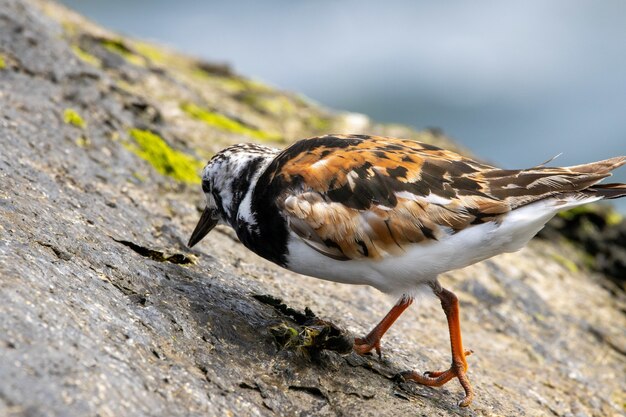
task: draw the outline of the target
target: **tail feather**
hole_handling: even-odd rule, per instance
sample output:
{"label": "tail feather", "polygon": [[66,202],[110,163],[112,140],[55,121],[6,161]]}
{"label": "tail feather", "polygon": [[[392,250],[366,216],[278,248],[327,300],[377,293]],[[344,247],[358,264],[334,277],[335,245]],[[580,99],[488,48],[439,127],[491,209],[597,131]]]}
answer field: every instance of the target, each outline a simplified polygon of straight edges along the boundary
{"label": "tail feather", "polygon": [[622,197],[626,196],[626,184],[614,183],[610,183],[608,184],[598,184],[588,188],[586,191],[593,192],[593,194],[601,197],[605,199],[613,199]]}
{"label": "tail feather", "polygon": [[612,184],[598,185],[601,180],[612,175],[612,171],[626,164],[626,156],[620,156],[600,161],[579,165],[561,168],[540,166],[524,170],[501,170],[495,169],[483,174],[484,178],[489,185],[491,195],[499,199],[508,201],[512,209],[518,208],[543,199],[564,197],[577,199],[582,201],[588,198],[600,199],[604,198],[608,199],[626,196],[626,184]]}
{"label": "tail feather", "polygon": [[582,173],[591,173],[601,175],[606,175],[625,164],[626,164],[626,156],[620,156],[600,161],[573,166],[565,168],[573,172]]}
{"label": "tail feather", "polygon": [[[612,171],[626,164],[626,156],[620,156],[596,162],[576,166],[568,167],[568,169],[575,172],[588,174],[593,173],[605,176],[610,176]],[[588,195],[598,196],[604,199],[613,199],[626,196],[626,184],[614,183],[610,183],[608,184],[594,184],[585,188],[583,191]]]}

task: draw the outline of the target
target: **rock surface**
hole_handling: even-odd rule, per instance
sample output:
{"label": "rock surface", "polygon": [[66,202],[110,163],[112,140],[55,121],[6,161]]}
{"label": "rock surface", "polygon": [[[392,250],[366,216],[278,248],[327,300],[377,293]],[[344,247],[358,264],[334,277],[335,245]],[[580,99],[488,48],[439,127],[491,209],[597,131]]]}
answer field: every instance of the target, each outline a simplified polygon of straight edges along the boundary
{"label": "rock surface", "polygon": [[[217,229],[192,252],[184,246],[203,205],[195,169],[214,152],[229,143],[254,140],[283,144],[297,138],[325,132],[363,132],[409,137],[450,147],[455,146],[436,132],[413,132],[404,127],[376,125],[360,115],[332,114],[303,99],[238,76],[225,66],[199,62],[155,46],[119,37],[50,2],[0,0],[0,393],[0,416],[351,416],[544,416],[619,416],[626,411],[626,304],[621,293],[613,295],[602,284],[602,277],[585,269],[583,253],[566,243],[536,241],[519,253],[505,255],[442,277],[442,282],[460,297],[465,345],[473,350],[469,372],[477,397],[468,410],[455,406],[463,391],[455,381],[438,390],[400,382],[394,375],[406,369],[428,370],[448,367],[449,349],[445,318],[433,297],[423,296],[402,317],[383,340],[383,359],[324,351],[311,355],[276,343],[276,328],[306,330],[293,320],[308,307],[321,319],[361,336],[380,319],[395,301],[369,288],[341,285],[299,276],[265,262],[243,248],[228,229]],[[282,299],[283,307],[272,302],[272,297]]]}

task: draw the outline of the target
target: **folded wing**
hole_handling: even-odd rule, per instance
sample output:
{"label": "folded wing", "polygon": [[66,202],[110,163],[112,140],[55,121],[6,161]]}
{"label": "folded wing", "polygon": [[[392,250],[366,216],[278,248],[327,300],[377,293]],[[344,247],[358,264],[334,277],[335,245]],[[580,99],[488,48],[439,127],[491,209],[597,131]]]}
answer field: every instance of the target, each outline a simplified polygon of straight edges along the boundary
{"label": "folded wing", "polygon": [[471,160],[453,152],[415,141],[365,136],[327,136],[300,141],[284,150],[271,168],[272,182],[281,182],[287,191],[278,197],[279,208],[288,221],[290,229],[312,248],[334,259],[380,258],[405,251],[408,245],[432,243],[473,225],[488,222],[499,222],[504,215],[515,208],[546,198],[597,192],[589,188],[626,161],[624,157],[568,168],[550,168],[541,166],[525,170],[503,170]]}

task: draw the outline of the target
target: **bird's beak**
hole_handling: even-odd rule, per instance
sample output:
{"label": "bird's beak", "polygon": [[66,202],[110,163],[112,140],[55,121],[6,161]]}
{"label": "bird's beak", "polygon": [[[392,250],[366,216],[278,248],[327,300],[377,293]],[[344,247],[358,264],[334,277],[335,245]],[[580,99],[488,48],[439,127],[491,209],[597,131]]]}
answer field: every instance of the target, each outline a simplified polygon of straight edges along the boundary
{"label": "bird's beak", "polygon": [[188,247],[192,247],[200,241],[215,227],[218,222],[219,218],[215,210],[211,208],[206,207],[201,216],[190,238],[188,243]]}

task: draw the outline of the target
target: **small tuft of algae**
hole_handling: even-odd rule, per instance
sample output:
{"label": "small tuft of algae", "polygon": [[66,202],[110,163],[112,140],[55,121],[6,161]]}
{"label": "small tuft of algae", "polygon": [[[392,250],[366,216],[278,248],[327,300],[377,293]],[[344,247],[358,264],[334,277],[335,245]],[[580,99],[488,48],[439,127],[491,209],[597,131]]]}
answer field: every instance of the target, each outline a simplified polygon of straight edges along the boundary
{"label": "small tuft of algae", "polygon": [[158,64],[164,64],[167,60],[167,54],[156,46],[146,42],[139,41],[135,41],[133,44],[133,48],[142,56],[148,59],[152,62]]}
{"label": "small tuft of algae", "polygon": [[0,70],[6,68],[6,63],[4,58],[2,54],[0,54]]}
{"label": "small tuft of algae", "polygon": [[71,108],[66,108],[63,113],[63,119],[66,124],[69,124],[82,129],[86,128],[86,123],[82,117],[77,113],[77,111]]}
{"label": "small tuft of algae", "polygon": [[61,23],[63,31],[67,37],[72,38],[76,37],[79,34],[80,30],[79,26],[75,23],[73,22],[65,21]]}
{"label": "small tuft of algae", "polygon": [[566,220],[572,220],[576,217],[581,215],[592,214],[597,212],[597,207],[590,205],[583,205],[560,212],[556,215]]}
{"label": "small tuft of algae", "polygon": [[618,212],[612,209],[611,209],[607,215],[606,220],[608,226],[614,226],[619,225],[623,220],[624,222],[624,217]]}
{"label": "small tuft of algae", "polygon": [[89,138],[85,136],[79,136],[75,141],[75,142],[79,147],[83,148],[87,147],[91,145],[91,142]]}
{"label": "small tuft of algae", "polygon": [[325,132],[330,130],[332,126],[332,119],[325,117],[314,115],[306,119],[306,124],[312,129],[317,132]]}
{"label": "small tuft of algae", "polygon": [[202,162],[189,155],[171,148],[160,136],[149,131],[137,129],[130,129],[129,134],[134,140],[136,144],[126,144],[127,148],[143,159],[150,163],[159,173],[169,176],[178,181],[189,183],[201,183],[199,172],[203,166]]}
{"label": "small tuft of algae", "polygon": [[82,61],[95,67],[101,67],[101,60],[95,56],[87,52],[81,48],[77,45],[73,45],[71,48],[74,54]]}
{"label": "small tuft of algae", "polygon": [[221,114],[209,111],[192,103],[185,103],[181,105],[181,109],[193,118],[221,130],[261,140],[270,141],[279,141],[283,140],[282,136],[278,134],[264,131],[248,127],[237,121]]}
{"label": "small tuft of algae", "polygon": [[576,273],[579,272],[579,268],[577,264],[571,260],[559,254],[555,253],[551,254],[551,256],[555,261],[565,267],[568,271],[572,273]]}
{"label": "small tuft of algae", "polygon": [[146,58],[132,51],[122,40],[116,39],[104,39],[100,42],[106,49],[122,57],[127,61],[134,65],[139,66],[145,66]]}
{"label": "small tuft of algae", "polygon": [[284,96],[267,96],[254,93],[244,94],[242,98],[243,102],[251,106],[262,113],[278,116],[289,116],[295,114],[298,110],[295,104],[288,98]]}
{"label": "small tuft of algae", "polygon": [[245,93],[258,94],[271,93],[272,89],[260,81],[248,79],[242,77],[224,74],[230,70],[224,68],[222,74],[212,72],[205,69],[200,65],[197,65],[192,67],[190,73],[193,77],[202,82],[209,82],[230,93],[236,94]]}

